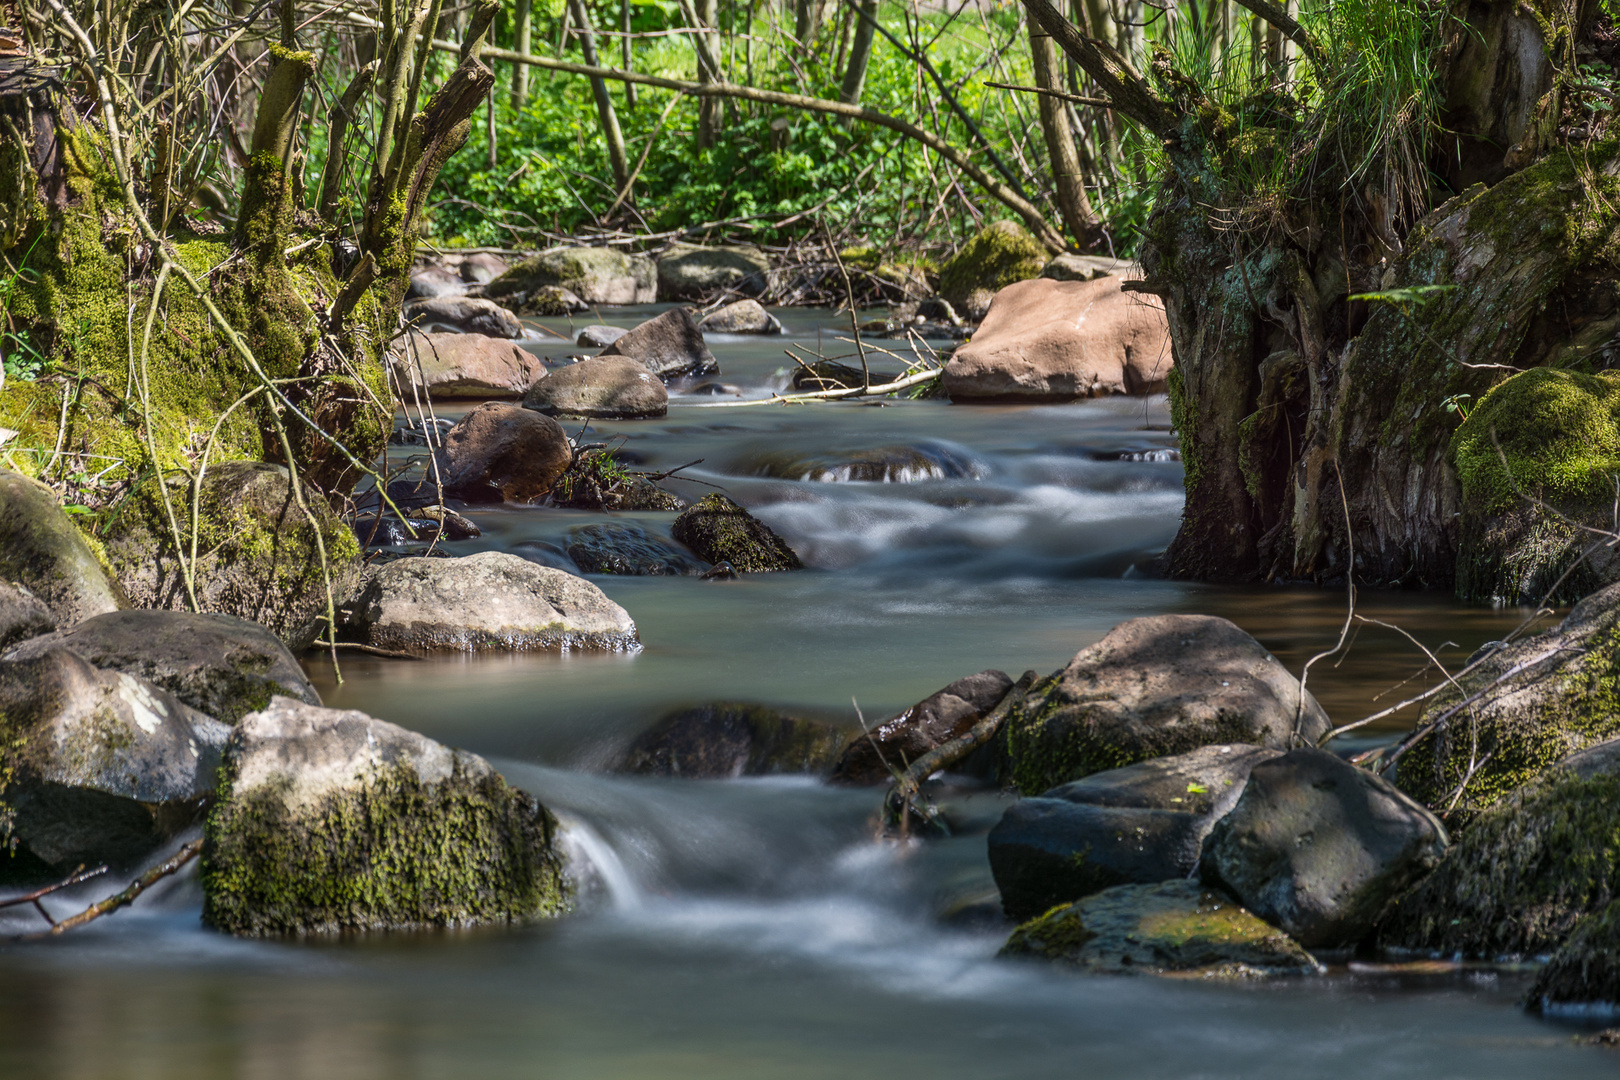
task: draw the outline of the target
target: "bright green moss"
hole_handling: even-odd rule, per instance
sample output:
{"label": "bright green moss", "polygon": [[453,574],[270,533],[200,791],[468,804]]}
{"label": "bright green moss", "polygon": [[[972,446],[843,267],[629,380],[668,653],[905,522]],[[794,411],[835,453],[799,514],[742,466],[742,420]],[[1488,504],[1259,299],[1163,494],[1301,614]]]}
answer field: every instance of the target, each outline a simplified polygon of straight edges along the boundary
{"label": "bright green moss", "polygon": [[1016,282],[1038,277],[1050,257],[1045,248],[1026,230],[1012,222],[1002,221],[990,225],[976,235],[951,259],[940,270],[939,294],[955,305],[961,306],[974,291],[983,289],[994,292]]}

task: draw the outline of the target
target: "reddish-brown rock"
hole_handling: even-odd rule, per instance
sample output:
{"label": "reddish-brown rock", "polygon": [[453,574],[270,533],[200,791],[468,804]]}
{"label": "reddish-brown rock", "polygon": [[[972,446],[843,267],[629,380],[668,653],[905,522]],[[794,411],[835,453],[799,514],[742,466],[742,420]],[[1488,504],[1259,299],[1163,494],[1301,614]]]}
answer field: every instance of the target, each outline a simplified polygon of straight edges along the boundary
{"label": "reddish-brown rock", "polygon": [[515,405],[489,401],[470,412],[446,434],[441,468],[446,492],[467,501],[529,503],[543,499],[573,459],[566,432],[554,419]]}

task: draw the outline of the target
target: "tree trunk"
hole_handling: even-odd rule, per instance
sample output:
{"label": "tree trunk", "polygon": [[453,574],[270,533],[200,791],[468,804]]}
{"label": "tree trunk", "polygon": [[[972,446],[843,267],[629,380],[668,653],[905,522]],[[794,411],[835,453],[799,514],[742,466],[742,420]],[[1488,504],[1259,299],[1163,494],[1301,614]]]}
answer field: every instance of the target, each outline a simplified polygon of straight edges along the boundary
{"label": "tree trunk", "polygon": [[[624,139],[606,80],[594,76],[590,81],[607,149],[616,192],[624,192],[629,182],[629,165]],[[598,66],[594,32],[584,0],[569,0],[574,20],[577,26],[583,55],[586,63],[592,66]]]}
{"label": "tree trunk", "polygon": [[1103,240],[1104,226],[1094,211],[1086,191],[1084,174],[1069,122],[1066,103],[1054,94],[1062,91],[1062,75],[1052,38],[1032,19],[1029,30],[1035,86],[1055,92],[1037,95],[1040,118],[1054,179],[1056,202],[1061,218],[1081,250],[1092,250]]}
{"label": "tree trunk", "polygon": [[[708,32],[715,26],[715,0],[681,0],[688,21],[693,31],[693,42],[698,62],[698,81],[700,85],[712,85],[721,81],[719,62],[712,35]],[[700,96],[697,141],[699,149],[713,146],[717,142],[722,113],[722,102],[718,96]]]}
{"label": "tree trunk", "polygon": [[[532,0],[515,0],[513,11],[514,32],[513,36],[514,50],[523,53],[530,53],[532,44]],[[511,77],[510,96],[511,104],[515,110],[521,110],[526,104],[528,92],[528,66],[514,64]]]}
{"label": "tree trunk", "polygon": [[840,85],[839,100],[853,105],[860,101],[873,46],[879,9],[878,0],[859,0],[848,58]]}

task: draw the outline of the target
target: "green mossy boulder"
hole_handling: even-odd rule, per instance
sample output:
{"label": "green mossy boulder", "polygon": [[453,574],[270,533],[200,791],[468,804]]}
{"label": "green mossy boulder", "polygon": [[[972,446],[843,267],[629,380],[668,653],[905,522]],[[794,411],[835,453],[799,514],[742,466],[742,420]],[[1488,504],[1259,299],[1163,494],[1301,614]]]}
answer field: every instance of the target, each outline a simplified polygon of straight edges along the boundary
{"label": "green mossy boulder", "polygon": [[[1486,394],[1452,438],[1451,449],[1462,493],[1457,578],[1459,596],[1515,603],[1532,603],[1573,601],[1620,577],[1620,559],[1581,525],[1614,529],[1615,476],[1620,475],[1620,373],[1583,374],[1539,367],[1511,377]],[[1588,548],[1594,549],[1572,573],[1565,575]]]}
{"label": "green mossy boulder", "polygon": [[1591,769],[1579,767],[1578,758],[1476,817],[1436,870],[1400,901],[1380,932],[1385,945],[1445,954],[1492,959],[1503,956],[1533,956],[1557,949],[1582,919],[1603,911],[1620,898],[1620,770],[1611,754],[1608,762]]}
{"label": "green mossy boulder", "polygon": [[1003,730],[1010,778],[1022,793],[1034,795],[1089,774],[1213,745],[1240,743],[1282,750],[1314,742],[1328,731],[1328,717],[1308,691],[1256,640],[1226,619],[1193,615],[1164,615],[1131,620],[1118,626],[1097,643],[1077,653],[1068,666],[1036,684],[1009,717]]}
{"label": "green mossy boulder", "polygon": [[[360,586],[360,547],[355,535],[313,491],[304,489],[308,516],[295,500],[288,471],[279,465],[234,460],[213,465],[204,476],[198,501],[200,516],[193,563],[191,537],[182,530],[183,546],[177,548],[157,481],[148,481],[128,500],[134,505],[113,520],[104,539],[109,561],[134,605],[178,611],[190,607],[185,570],[190,567],[198,604],[202,610],[237,616],[267,626],[296,653],[308,647],[322,633],[331,602],[341,606]],[[192,486],[181,477],[167,479],[167,495],[181,521],[188,518]]]}
{"label": "green mossy boulder", "polygon": [[527,794],[510,786],[482,759],[358,712],[326,709],[279,697],[238,723],[226,748],[218,801],[206,822],[201,870],[206,924],[243,936],[323,934],[514,923],[564,914],[571,908],[573,892],[558,845],[559,826],[552,814]]}
{"label": "green mossy boulder", "polygon": [[121,609],[128,604],[121,587],[112,579],[86,537],[68,517],[49,488],[19,473],[0,469],[0,581],[17,582],[49,607],[58,625],[70,626],[92,616]]}
{"label": "green mossy boulder", "polygon": [[550,250],[516,263],[508,271],[484,287],[487,296],[521,305],[528,295],[545,286],[558,286],[574,294],[588,304],[633,304],[652,303],[657,299],[658,273],[656,264],[649,258],[608,248],[567,247]]}
{"label": "green mossy boulder", "polygon": [[1526,1004],[1531,1010],[1553,1014],[1593,1011],[1611,1016],[1620,1009],[1620,900],[1615,900],[1600,911],[1585,918],[1540,971],[1526,998]]}
{"label": "green mossy boulder", "polygon": [[679,516],[672,525],[672,536],[712,565],[727,562],[737,573],[754,573],[804,569],[802,561],[776,533],[726,496],[716,493],[706,496]]}
{"label": "green mossy boulder", "polygon": [[1095,974],[1147,974],[1210,978],[1243,978],[1288,974],[1310,974],[1321,970],[1315,959],[1285,934],[1254,916],[1225,894],[1185,879],[1146,885],[1121,885],[1049,912],[1018,927],[1001,951],[1001,956],[1042,958]]}
{"label": "green mossy boulder", "polygon": [[958,253],[941,268],[939,278],[939,294],[957,310],[975,321],[982,318],[994,293],[1010,284],[1040,276],[1050,257],[1049,252],[1025,229],[1009,220],[990,224],[965,244]]}
{"label": "green mossy boulder", "polygon": [[847,731],[824,721],[802,718],[758,704],[721,702],[682,710],[665,717],[635,740],[626,753],[622,772],[694,779],[721,779],[766,775],[827,774],[847,740]]}
{"label": "green mossy boulder", "polygon": [[1435,731],[1413,745],[1396,764],[1396,782],[1408,795],[1444,814],[1453,830],[1524,786],[1569,755],[1620,734],[1620,586],[1611,586],[1579,603],[1556,629],[1514,644],[1489,656],[1426,704],[1418,727],[1435,726]]}

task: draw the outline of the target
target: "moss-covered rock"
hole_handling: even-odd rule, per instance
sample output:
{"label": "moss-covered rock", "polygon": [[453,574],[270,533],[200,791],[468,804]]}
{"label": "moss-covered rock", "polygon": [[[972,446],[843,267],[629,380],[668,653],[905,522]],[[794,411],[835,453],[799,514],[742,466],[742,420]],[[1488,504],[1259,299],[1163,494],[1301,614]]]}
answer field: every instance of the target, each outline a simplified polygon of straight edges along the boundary
{"label": "moss-covered rock", "polygon": [[1208,616],[1168,615],[1131,620],[1115,628],[1099,642],[1077,653],[1068,666],[1038,683],[1009,717],[1004,730],[1011,780],[1025,794],[1034,794],[1093,773],[1213,745],[1242,743],[1283,750],[1313,742],[1328,730],[1328,719],[1317,701],[1262,645],[1228,620]]}
{"label": "moss-covered rock", "polygon": [[715,493],[706,496],[679,516],[672,526],[673,537],[708,562],[715,564],[726,562],[739,574],[804,569],[801,560],[776,533],[726,496]]}
{"label": "moss-covered rock", "polygon": [[1415,743],[1396,764],[1396,783],[1408,794],[1445,815],[1454,829],[1533,780],[1567,756],[1620,733],[1620,586],[1611,586],[1579,603],[1558,627],[1494,653],[1427,703],[1418,727],[1435,726],[1434,732]]}
{"label": "moss-covered rock", "polygon": [[571,908],[572,890],[558,846],[557,820],[532,797],[509,786],[484,760],[358,712],[324,709],[277,697],[266,709],[243,718],[227,746],[218,803],[206,822],[202,869],[205,922],[224,931],[249,936],[413,929],[517,922],[563,914]]}
{"label": "moss-covered rock", "polygon": [[546,286],[559,286],[591,304],[630,304],[653,303],[658,297],[658,267],[647,257],[607,248],[572,247],[552,249],[518,263],[484,287],[488,296],[521,304],[520,298]]}
{"label": "moss-covered rock", "polygon": [[692,779],[727,779],[736,777],[789,774],[826,774],[847,739],[846,731],[827,722],[799,717],[759,704],[720,702],[682,710],[665,717],[635,740],[627,751],[622,768],[625,772]]}
{"label": "moss-covered rock", "polygon": [[1557,1013],[1561,1011],[1592,1010],[1613,1013],[1620,1010],[1620,900],[1616,900],[1598,912],[1586,917],[1540,971],[1526,998],[1527,1007],[1535,1011]]}
{"label": "moss-covered rock", "polygon": [[704,246],[676,242],[657,259],[658,293],[661,300],[703,299],[723,290],[757,297],[765,291],[770,267],[769,257],[757,247],[751,244]]}
{"label": "moss-covered rock", "polygon": [[1595,771],[1559,769],[1478,816],[1456,842],[1435,872],[1400,900],[1381,932],[1385,945],[1471,957],[1530,956],[1556,950],[1582,919],[1600,912],[1620,898],[1620,770]]}
{"label": "moss-covered rock", "polygon": [[0,469],[0,581],[18,582],[46,604],[59,625],[71,626],[89,617],[128,606],[122,588],[112,579],[85,536],[66,515],[49,488],[21,474]]}
{"label": "moss-covered rock", "polygon": [[[1611,549],[1594,543],[1594,535],[1581,527],[1614,528],[1615,477],[1620,474],[1620,373],[1589,374],[1541,368],[1515,375],[1487,393],[1452,438],[1451,446],[1462,494],[1457,586],[1459,596],[1539,603],[1551,588],[1553,602],[1571,602],[1616,579],[1620,566]],[[1563,576],[1588,547],[1595,549],[1573,573]]]}
{"label": "moss-covered rock", "polygon": [[1049,253],[1027,230],[1009,220],[990,224],[965,244],[959,252],[940,269],[939,294],[959,311],[975,319],[982,318],[992,295],[1009,284],[1040,276],[1049,258]]}
{"label": "moss-covered rock", "polygon": [[[306,515],[295,499],[288,471],[279,465],[239,461],[219,463],[206,470],[196,504],[200,512],[194,549],[189,534],[183,531],[178,549],[156,479],[139,487],[131,499],[132,506],[112,522],[105,541],[108,558],[122,585],[136,606],[180,610],[190,607],[187,580],[188,567],[200,609],[238,616],[266,626],[296,652],[308,647],[322,632],[331,604],[341,605],[359,588],[360,546],[353,533],[313,491],[305,490]],[[191,506],[191,485],[179,476],[166,480],[169,501],[184,516]]]}
{"label": "moss-covered rock", "polygon": [[1144,885],[1117,886],[1022,924],[1009,939],[1000,955],[1042,958],[1091,973],[1177,975],[1208,978],[1238,978],[1284,974],[1309,974],[1321,970],[1315,960],[1288,936],[1248,912],[1228,896],[1190,881],[1183,880]]}

